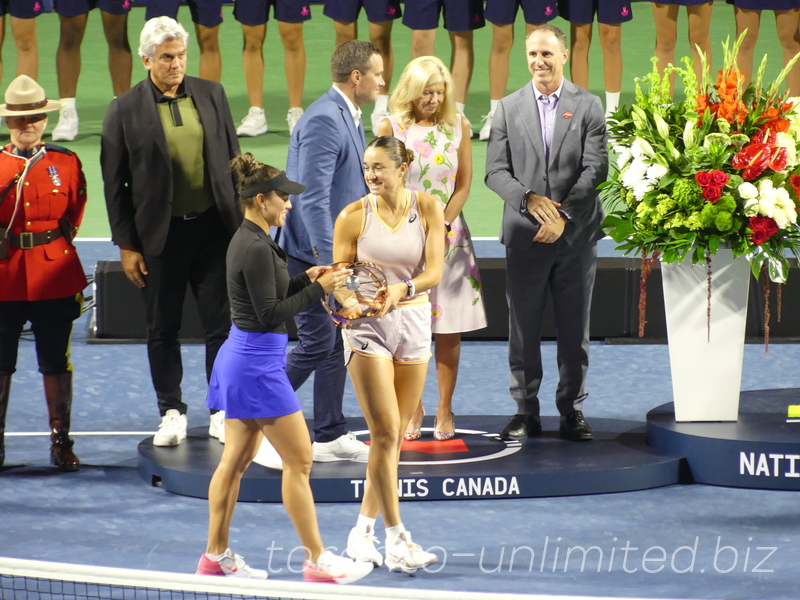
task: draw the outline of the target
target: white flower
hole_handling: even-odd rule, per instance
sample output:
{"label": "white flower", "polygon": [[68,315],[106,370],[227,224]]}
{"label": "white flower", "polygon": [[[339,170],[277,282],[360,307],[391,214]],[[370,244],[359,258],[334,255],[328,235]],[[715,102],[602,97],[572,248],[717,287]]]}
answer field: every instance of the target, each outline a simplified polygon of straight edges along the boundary
{"label": "white flower", "polygon": [[633,160],[623,174],[621,180],[624,186],[629,189],[633,189],[635,185],[644,180],[649,164],[641,157]]}
{"label": "white flower", "polygon": [[758,204],[759,208],[758,213],[764,216],[775,218],[774,217],[776,209],[775,197],[773,193],[772,195],[764,196],[760,197]]}
{"label": "white flower", "polygon": [[616,160],[618,169],[622,169],[631,161],[632,157],[631,149],[626,147],[620,146],[614,147],[614,152],[618,155]]}
{"label": "white flower", "polygon": [[744,200],[753,200],[758,198],[758,188],[754,185],[748,182],[744,182],[738,186],[738,190],[740,197]]}
{"label": "white flower", "polygon": [[794,203],[791,198],[788,192],[785,188],[781,187],[775,190],[775,202],[777,207],[785,211],[794,210],[795,208]]}
{"label": "white flower", "polygon": [[653,183],[645,179],[638,182],[633,188],[634,198],[635,196],[636,200],[641,202],[643,198],[646,193],[654,189]]}
{"label": "white flower", "polygon": [[776,222],[779,228],[784,229],[789,225],[789,217],[786,211],[779,208],[774,211],[773,218]]}
{"label": "white flower", "polygon": [[796,165],[797,163],[797,157],[795,141],[791,134],[783,132],[778,132],[776,135],[776,146],[783,147],[787,149],[787,166],[784,171]]}
{"label": "white flower", "polygon": [[758,215],[758,211],[759,207],[757,199],[749,199],[745,201],[744,210],[745,216],[749,217],[753,217]]}
{"label": "white flower", "polygon": [[638,158],[644,155],[651,157],[655,156],[655,152],[649,142],[644,139],[640,137],[636,137],[631,147],[631,151],[634,158]]}
{"label": "white flower", "polygon": [[691,120],[687,120],[685,125],[683,135],[684,143],[686,150],[693,148],[695,145],[695,136],[694,134],[695,122]]}
{"label": "white flower", "polygon": [[659,164],[653,164],[647,169],[646,176],[647,180],[653,183],[658,183],[663,176],[669,172],[669,169]]}

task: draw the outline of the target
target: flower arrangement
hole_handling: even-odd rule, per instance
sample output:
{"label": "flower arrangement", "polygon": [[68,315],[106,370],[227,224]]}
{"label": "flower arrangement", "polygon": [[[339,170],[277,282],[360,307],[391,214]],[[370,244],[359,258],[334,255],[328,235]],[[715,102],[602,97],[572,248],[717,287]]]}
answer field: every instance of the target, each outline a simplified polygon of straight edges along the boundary
{"label": "flower arrangement", "polygon": [[[654,70],[644,78],[637,78],[635,104],[621,107],[609,120],[609,135],[616,160],[610,179],[602,186],[608,214],[603,227],[626,254],[639,253],[643,259],[640,311],[640,337],[643,333],[646,276],[656,259],[669,263],[689,259],[708,263],[723,243],[737,256],[749,259],[754,276],[762,278],[768,295],[768,282],[785,283],[789,268],[787,251],[799,256],[800,234],[796,216],[800,206],[800,116],[797,105],[777,90],[798,57],[793,58],[769,87],[762,86],[766,56],[751,84],[744,90],[742,74],[734,64],[743,36],[731,47],[724,43],[724,67],[713,82],[706,76],[698,83],[689,58],[682,59],[682,67],[669,66],[661,76],[653,59]],[[685,100],[673,103],[669,82],[675,75],[683,82]],[[701,55],[703,73],[708,73],[705,57]],[[764,314],[768,332],[769,315]]]}

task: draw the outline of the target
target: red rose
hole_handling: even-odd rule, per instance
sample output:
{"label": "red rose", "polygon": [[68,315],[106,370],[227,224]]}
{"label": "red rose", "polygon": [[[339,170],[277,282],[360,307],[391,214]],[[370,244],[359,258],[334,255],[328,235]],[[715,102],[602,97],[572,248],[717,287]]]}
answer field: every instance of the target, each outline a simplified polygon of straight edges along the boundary
{"label": "red rose", "polygon": [[721,197],[722,188],[714,185],[709,185],[703,188],[702,194],[705,199],[713,204]]}
{"label": "red rose", "polygon": [[768,239],[769,236],[763,231],[753,231],[750,237],[752,242],[757,246],[759,246]]}
{"label": "red rose", "polygon": [[715,170],[711,172],[711,176],[712,184],[717,186],[724,187],[728,182],[730,178],[726,173],[720,170]]}
{"label": "red rose", "polygon": [[760,245],[778,232],[778,228],[777,224],[773,218],[758,215],[760,216],[750,217],[748,225],[752,232],[751,235],[751,239],[755,245]]}
{"label": "red rose", "polygon": [[708,185],[712,182],[712,177],[711,173],[706,171],[707,172],[699,172],[695,174],[695,178],[697,183],[702,187],[706,187]]}

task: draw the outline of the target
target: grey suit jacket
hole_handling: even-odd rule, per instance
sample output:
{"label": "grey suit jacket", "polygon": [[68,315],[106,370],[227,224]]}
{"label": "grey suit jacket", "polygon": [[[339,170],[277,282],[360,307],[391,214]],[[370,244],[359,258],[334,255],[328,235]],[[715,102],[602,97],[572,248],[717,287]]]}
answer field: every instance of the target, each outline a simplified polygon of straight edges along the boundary
{"label": "grey suit jacket", "polygon": [[553,137],[548,165],[546,160],[537,105],[531,83],[501,100],[494,115],[487,151],[485,184],[505,201],[500,240],[506,246],[519,249],[531,248],[537,228],[519,209],[527,189],[544,196],[549,179],[551,200],[562,203],[560,209],[570,218],[562,237],[571,245],[592,243],[604,236],[600,228],[604,216],[596,187],[606,180],[608,171],[607,137],[603,109],[599,98],[565,80],[557,107]]}

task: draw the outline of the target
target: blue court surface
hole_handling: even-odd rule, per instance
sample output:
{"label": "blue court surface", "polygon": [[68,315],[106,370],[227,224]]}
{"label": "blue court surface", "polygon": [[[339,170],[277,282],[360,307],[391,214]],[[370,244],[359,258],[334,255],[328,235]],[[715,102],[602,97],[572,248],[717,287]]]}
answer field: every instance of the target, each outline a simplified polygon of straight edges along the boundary
{"label": "blue court surface", "polygon": [[[439,564],[410,578],[379,569],[362,581],[365,585],[413,590],[531,594],[656,598],[797,599],[796,573],[800,558],[800,514],[796,492],[728,488],[695,484],[678,484],[641,491],[575,496],[402,502],[403,521],[418,543],[440,555]],[[75,326],[72,349],[75,378],[73,425],[74,447],[84,466],[77,474],[58,474],[49,465],[46,412],[32,341],[21,341],[18,369],[13,381],[6,438],[6,466],[0,473],[0,556],[192,574],[206,541],[207,501],[174,494],[144,482],[137,472],[137,446],[155,430],[159,421],[143,344],[86,344],[87,314]],[[586,418],[644,421],[648,411],[672,400],[666,345],[607,345],[600,341],[592,343]],[[231,531],[231,547],[256,567],[268,569],[274,581],[300,581],[301,550],[289,520],[279,503],[239,503]],[[507,391],[506,342],[465,342],[455,400],[456,424],[466,415],[511,415],[515,409]],[[742,390],[800,388],[800,346],[773,343],[767,356],[762,345],[746,346]],[[202,347],[184,345],[184,395],[190,405],[189,427],[207,426]],[[358,512],[356,503],[319,503],[319,521],[325,542],[341,551]],[[541,396],[544,415],[555,416],[555,344],[544,343],[545,380]],[[117,252],[108,241],[77,244],[88,272],[98,259],[115,260]],[[424,401],[431,414],[436,398],[435,373],[431,363]],[[361,416],[349,384],[345,400],[345,415]],[[310,383],[298,393],[307,415],[311,414]],[[584,443],[580,448],[591,459],[594,444]]]}

